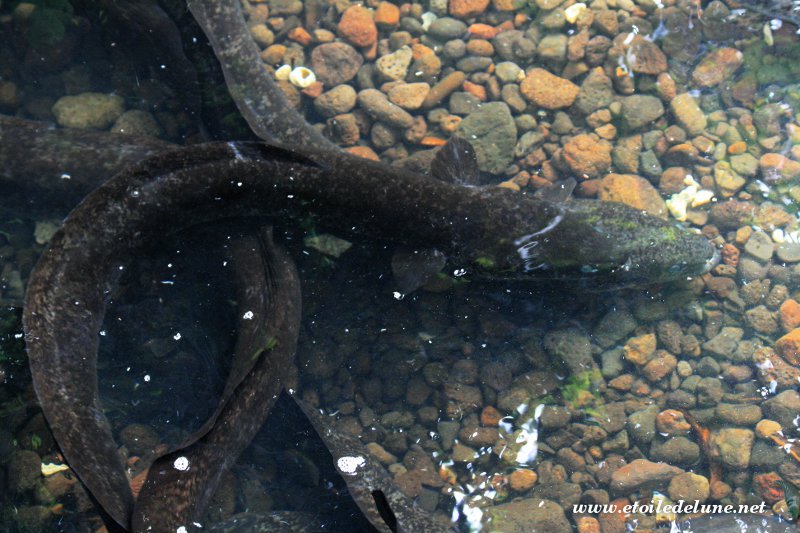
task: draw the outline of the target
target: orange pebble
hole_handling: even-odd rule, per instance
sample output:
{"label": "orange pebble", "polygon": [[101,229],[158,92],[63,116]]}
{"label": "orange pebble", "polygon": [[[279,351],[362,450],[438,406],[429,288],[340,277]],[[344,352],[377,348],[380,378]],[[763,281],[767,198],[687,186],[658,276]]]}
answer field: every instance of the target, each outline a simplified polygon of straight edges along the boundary
{"label": "orange pebble", "polygon": [[345,151],[349,153],[363,158],[372,160],[379,161],[378,155],[370,148],[366,146],[354,146],[345,149]]}
{"label": "orange pebble", "polygon": [[487,96],[485,87],[481,85],[473,83],[474,82],[465,81],[462,86],[465,91],[471,94],[477,98],[481,101],[486,101]]}
{"label": "orange pebble", "polygon": [[728,147],[728,153],[732,155],[736,155],[741,154],[745,152],[747,147],[745,141],[739,141],[732,144]]}
{"label": "orange pebble", "polygon": [[324,87],[323,83],[319,81],[316,81],[308,87],[302,90],[301,92],[306,95],[312,98],[315,98],[322,94]]}
{"label": "orange pebble", "polygon": [[412,45],[412,57],[415,61],[426,55],[434,54],[434,51],[430,48],[424,45],[425,44],[416,43]]}
{"label": "orange pebble", "polygon": [[489,427],[496,427],[499,423],[503,416],[497,409],[492,406],[487,406],[482,410],[480,418],[482,426]]}
{"label": "orange pebble", "polygon": [[530,18],[527,14],[521,13],[517,13],[514,18],[513,25],[518,28],[525,26],[530,22]]}
{"label": "orange pebble", "polygon": [[530,489],[536,483],[538,476],[536,472],[530,469],[523,468],[513,471],[508,477],[509,484],[512,490],[520,492]]}
{"label": "orange pebble", "polygon": [[496,28],[487,24],[476,23],[469,26],[468,30],[471,36],[473,36],[477,38],[489,40],[495,37],[500,31]]}
{"label": "orange pebble", "polygon": [[455,485],[457,482],[457,476],[454,471],[447,466],[442,465],[439,469],[439,475],[442,480],[446,483],[450,485]]}
{"label": "orange pebble", "polygon": [[294,27],[288,34],[288,38],[304,46],[310,45],[313,39],[312,38],[308,31],[301,27]]}
{"label": "orange pebble", "polygon": [[501,24],[497,26],[498,32],[502,32],[511,30],[515,29],[514,23],[511,21],[505,21],[501,23]]}
{"label": "orange pebble", "polygon": [[377,25],[384,28],[392,28],[399,23],[400,15],[400,9],[393,3],[386,1],[381,1],[378,5],[374,13],[374,20]]}
{"label": "orange pebble", "polygon": [[436,137],[430,136],[426,136],[418,143],[422,146],[427,146],[431,147],[442,146],[448,142],[446,140]]}

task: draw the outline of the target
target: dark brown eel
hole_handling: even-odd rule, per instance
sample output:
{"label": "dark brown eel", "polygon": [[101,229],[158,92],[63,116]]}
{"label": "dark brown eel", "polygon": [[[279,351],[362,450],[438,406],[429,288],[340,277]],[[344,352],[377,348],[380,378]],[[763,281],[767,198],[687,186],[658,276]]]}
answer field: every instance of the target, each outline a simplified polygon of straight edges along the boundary
{"label": "dark brown eel", "polygon": [[181,525],[193,531],[192,523],[201,519],[222,477],[232,466],[263,424],[282,390],[296,350],[301,306],[300,284],[293,261],[283,250],[272,242],[271,229],[261,229],[256,236],[242,239],[235,243],[233,256],[237,282],[239,327],[234,358],[219,407],[207,423],[173,451],[159,458],[150,466],[147,478],[134,507],[131,527],[132,531],[177,531]]}
{"label": "dark brown eel", "polygon": [[[705,239],[621,205],[598,202],[576,202],[560,205],[499,189],[466,188],[337,152],[299,152],[282,146],[253,143],[216,143],[183,148],[151,158],[124,171],[89,195],[67,218],[33,271],[26,297],[24,325],[35,389],[52,430],[70,465],[109,515],[123,527],[144,531],[147,525],[191,524],[215,485],[212,458],[200,442],[212,442],[238,449],[250,439],[223,443],[228,433],[250,435],[239,427],[256,428],[269,411],[250,412],[248,391],[254,383],[269,385],[272,396],[280,385],[280,373],[270,373],[276,364],[269,356],[243,378],[235,370],[218,414],[184,447],[154,464],[136,509],[96,387],[98,335],[105,313],[105,296],[113,288],[115,271],[135,261],[137,250],[166,232],[225,218],[259,215],[283,222],[291,215],[334,213],[333,226],[338,231],[371,233],[398,242],[423,243],[446,252],[457,267],[489,275],[514,278],[538,274],[576,276],[582,279],[611,279],[620,283],[670,279],[703,271],[715,252]],[[293,276],[275,266],[264,277],[271,280],[267,301],[272,336],[290,339],[277,345],[279,352],[294,345],[300,297],[292,292]],[[261,255],[272,254],[266,265],[285,265],[284,256],[271,246],[262,246]],[[175,471],[171,464],[182,455],[194,466],[188,477]]]}

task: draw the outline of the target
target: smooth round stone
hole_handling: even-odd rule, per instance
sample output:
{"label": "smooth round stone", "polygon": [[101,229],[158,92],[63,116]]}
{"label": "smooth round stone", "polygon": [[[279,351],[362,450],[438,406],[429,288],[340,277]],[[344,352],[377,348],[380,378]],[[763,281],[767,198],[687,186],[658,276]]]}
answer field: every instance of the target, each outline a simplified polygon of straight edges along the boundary
{"label": "smooth round stone", "polygon": [[755,258],[761,261],[767,261],[772,257],[774,246],[770,236],[761,231],[758,231],[753,233],[745,245],[745,251]]}
{"label": "smooth round stone", "polygon": [[800,243],[781,243],[777,248],[776,252],[779,259],[783,262],[791,263],[800,262]]}
{"label": "smooth round stone", "polygon": [[497,64],[495,68],[495,75],[504,83],[513,83],[519,80],[522,69],[516,63],[508,61],[504,61]]}
{"label": "smooth round stone", "polygon": [[448,17],[444,17],[436,20],[429,26],[427,33],[431,36],[443,40],[448,40],[458,38],[465,34],[467,27],[465,23],[456,19]]}

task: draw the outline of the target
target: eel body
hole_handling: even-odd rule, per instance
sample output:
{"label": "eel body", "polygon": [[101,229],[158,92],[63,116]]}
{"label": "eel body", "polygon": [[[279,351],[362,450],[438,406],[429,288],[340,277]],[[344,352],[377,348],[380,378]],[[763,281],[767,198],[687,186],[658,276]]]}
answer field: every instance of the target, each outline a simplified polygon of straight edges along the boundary
{"label": "eel body", "polygon": [[13,215],[57,217],[64,217],[90,192],[126,167],[159,153],[174,149],[176,145],[152,138],[105,132],[52,127],[45,123],[16,118],[0,114],[0,146],[12,148],[0,150],[0,192],[3,210],[11,211]]}
{"label": "eel body", "polygon": [[[480,189],[456,185],[337,152],[299,152],[283,146],[254,143],[216,143],[192,146],[156,156],[126,170],[93,192],[70,214],[33,271],[26,296],[24,326],[35,390],[55,437],[73,469],[111,517],[123,527],[144,530],[153,524],[174,524],[196,516],[194,501],[203,501],[214,482],[212,470],[194,470],[189,478],[175,473],[175,462],[205,465],[203,440],[237,448],[242,442],[228,442],[214,430],[227,431],[246,418],[251,426],[261,422],[251,417],[247,390],[251,383],[281,383],[274,362],[237,371],[214,420],[182,448],[153,465],[136,510],[111,431],[98,396],[97,375],[98,334],[104,318],[107,294],[114,286],[115,272],[135,261],[137,251],[166,232],[184,229],[196,224],[243,216],[259,216],[284,222],[294,215],[335,213],[323,219],[337,231],[370,233],[392,241],[419,244],[439,249],[463,269],[497,277],[521,278],[543,274],[626,283],[675,279],[704,272],[715,253],[706,239],[622,205],[580,201],[561,205],[498,189]],[[289,335],[282,347],[291,347],[296,334],[290,314],[299,312],[299,296],[275,286],[271,327],[277,335]],[[275,251],[266,265],[283,264]],[[282,277],[291,288],[291,274]]]}

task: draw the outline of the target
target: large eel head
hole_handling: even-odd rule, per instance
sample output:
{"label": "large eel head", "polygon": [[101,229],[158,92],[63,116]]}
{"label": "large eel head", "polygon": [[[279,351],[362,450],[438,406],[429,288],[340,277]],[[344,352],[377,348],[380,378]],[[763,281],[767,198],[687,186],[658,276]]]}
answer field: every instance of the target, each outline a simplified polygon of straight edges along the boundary
{"label": "large eel head", "polygon": [[556,204],[540,200],[528,200],[533,203],[529,225],[513,228],[512,236],[498,244],[495,237],[495,249],[502,252],[488,255],[479,251],[472,259],[482,274],[509,279],[557,279],[576,284],[580,289],[603,290],[690,279],[707,272],[717,264],[720,254],[706,238],[680,225],[619,203],[590,200],[577,200]]}

